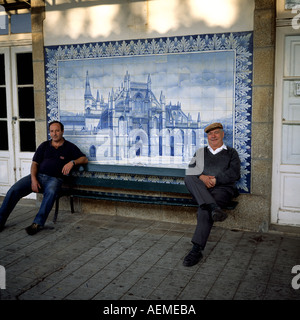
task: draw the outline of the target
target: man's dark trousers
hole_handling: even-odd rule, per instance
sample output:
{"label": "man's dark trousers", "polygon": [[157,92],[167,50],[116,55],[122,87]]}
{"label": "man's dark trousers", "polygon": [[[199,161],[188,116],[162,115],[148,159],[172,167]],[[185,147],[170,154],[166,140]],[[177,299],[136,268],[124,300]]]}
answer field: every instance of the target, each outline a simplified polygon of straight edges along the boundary
{"label": "man's dark trousers", "polygon": [[232,198],[233,194],[233,191],[231,187],[230,188],[223,186],[217,186],[208,189],[198,176],[194,175],[186,175],[185,180],[185,184],[187,188],[194,198],[199,205],[197,213],[197,225],[192,239],[192,243],[197,244],[201,247],[201,250],[204,250],[208,238],[214,221],[213,221],[211,216],[211,212],[203,207],[204,204],[217,204],[220,208],[225,207]]}

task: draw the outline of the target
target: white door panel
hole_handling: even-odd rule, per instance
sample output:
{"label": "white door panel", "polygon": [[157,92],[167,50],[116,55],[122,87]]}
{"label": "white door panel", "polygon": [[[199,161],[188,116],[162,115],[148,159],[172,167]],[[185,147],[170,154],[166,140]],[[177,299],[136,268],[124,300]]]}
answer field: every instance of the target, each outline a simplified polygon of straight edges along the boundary
{"label": "white door panel", "polygon": [[9,161],[8,157],[4,158],[0,158],[0,184],[3,185],[9,185],[10,181],[9,176]]}
{"label": "white door panel", "polygon": [[282,173],[282,182],[281,203],[281,209],[286,210],[294,211],[298,211],[300,207],[300,198],[299,194],[300,186],[300,174],[293,173],[289,174],[285,173]]}

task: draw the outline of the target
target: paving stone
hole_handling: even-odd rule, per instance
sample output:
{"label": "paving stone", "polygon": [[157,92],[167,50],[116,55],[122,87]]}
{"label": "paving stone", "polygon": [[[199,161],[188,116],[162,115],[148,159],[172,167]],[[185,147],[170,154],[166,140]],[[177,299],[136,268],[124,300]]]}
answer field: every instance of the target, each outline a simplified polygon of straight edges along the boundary
{"label": "paving stone", "polygon": [[239,284],[239,285],[233,298],[233,299],[238,300],[262,300],[264,297],[267,286],[267,285],[268,284],[254,281],[244,281]]}
{"label": "paving stone", "polygon": [[295,275],[291,273],[292,267],[300,264],[300,237],[276,233],[259,233],[236,230],[223,229],[220,224],[213,227],[202,260],[195,266],[187,268],[182,265],[183,259],[191,248],[191,239],[195,226],[164,222],[95,214],[72,214],[67,211],[60,212],[59,219],[55,225],[48,221],[46,229],[34,236],[28,236],[23,229],[31,223],[37,209],[19,204],[8,222],[7,227],[0,234],[0,264],[6,267],[6,290],[0,290],[0,300],[174,300],[271,300],[275,299],[286,300],[300,300],[300,289],[294,289],[291,282]]}

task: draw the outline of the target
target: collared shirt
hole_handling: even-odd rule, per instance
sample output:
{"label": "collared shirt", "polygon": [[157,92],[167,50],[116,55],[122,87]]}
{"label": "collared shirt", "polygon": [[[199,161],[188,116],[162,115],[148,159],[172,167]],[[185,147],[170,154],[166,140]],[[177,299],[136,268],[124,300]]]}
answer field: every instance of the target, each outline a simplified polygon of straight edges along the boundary
{"label": "collared shirt", "polygon": [[227,148],[225,144],[222,145],[222,146],[214,150],[212,149],[210,145],[208,145],[208,148],[211,153],[215,155],[216,154],[220,152],[224,149],[227,150]]}

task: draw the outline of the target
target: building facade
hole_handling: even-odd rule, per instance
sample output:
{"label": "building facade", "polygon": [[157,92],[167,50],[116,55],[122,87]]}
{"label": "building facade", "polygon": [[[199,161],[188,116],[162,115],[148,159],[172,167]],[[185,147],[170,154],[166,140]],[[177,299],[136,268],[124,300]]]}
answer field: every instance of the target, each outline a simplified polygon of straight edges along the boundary
{"label": "building facade", "polygon": [[[1,92],[0,109],[0,191],[2,196],[16,180],[28,173],[33,153],[37,145],[47,138],[47,124],[51,118],[56,117],[66,123],[66,137],[80,129],[83,137],[97,132],[98,136],[85,152],[97,160],[101,139],[114,141],[112,149],[103,149],[107,159],[111,157],[116,160],[123,158],[166,155],[180,158],[180,163],[186,162],[202,139],[205,144],[203,128],[212,111],[205,104],[205,95],[201,96],[203,115],[196,112],[192,117],[185,109],[194,93],[189,93],[186,100],[168,103],[169,92],[157,92],[152,75],[138,80],[130,70],[122,69],[122,79],[116,78],[113,86],[108,84],[110,94],[100,96],[103,88],[93,84],[90,71],[83,67],[80,78],[83,91],[73,90],[74,104],[81,110],[73,115],[56,113],[50,93],[52,74],[48,66],[51,61],[46,49],[52,46],[60,47],[55,53],[62,55],[65,47],[70,46],[76,51],[79,46],[87,51],[91,43],[103,43],[107,51],[117,49],[109,46],[110,42],[117,43],[120,51],[125,40],[133,39],[125,46],[138,48],[139,39],[163,39],[162,46],[169,37],[173,39],[190,35],[203,35],[204,43],[213,33],[222,43],[222,34],[249,32],[253,34],[252,45],[253,63],[251,77],[245,80],[251,83],[251,91],[245,94],[251,107],[245,111],[248,115],[243,121],[248,122],[247,135],[242,140],[248,155],[245,159],[248,191],[240,195],[238,207],[222,225],[231,228],[241,228],[261,231],[288,226],[297,231],[300,224],[300,205],[297,191],[300,187],[299,104],[300,65],[298,57],[300,53],[299,2],[282,0],[222,1],[218,8],[198,7],[196,1],[188,1],[184,9],[178,1],[129,2],[107,5],[92,1],[76,3],[34,0],[30,1],[1,1],[0,50],[0,88]],[[162,207],[158,211],[149,207],[109,204],[81,201],[82,212],[105,212],[111,214],[143,217],[175,222],[194,223],[194,210],[184,209],[176,215],[170,208]],[[215,112],[220,109],[219,90],[217,95],[207,97],[211,102],[213,96]],[[234,116],[234,130],[227,131],[236,133],[240,125],[236,121],[240,114],[239,110]],[[219,67],[214,68],[215,80],[222,79],[222,74],[217,72]],[[83,64],[94,58],[82,56]],[[156,130],[165,130],[166,134],[155,134]],[[226,95],[227,107],[232,96]],[[203,80],[209,74],[200,72]],[[216,119],[223,118],[215,113],[212,118]],[[165,79],[171,81],[173,75],[169,74]],[[228,107],[226,113],[236,112]],[[210,67],[218,61],[209,61]],[[191,74],[181,72],[182,77]],[[206,85],[204,93],[210,92]],[[238,101],[235,96],[233,107]],[[188,45],[182,42],[178,47]],[[235,133],[233,140],[239,138]],[[166,4],[169,10],[163,10]],[[155,45],[160,46],[159,40]]]}

